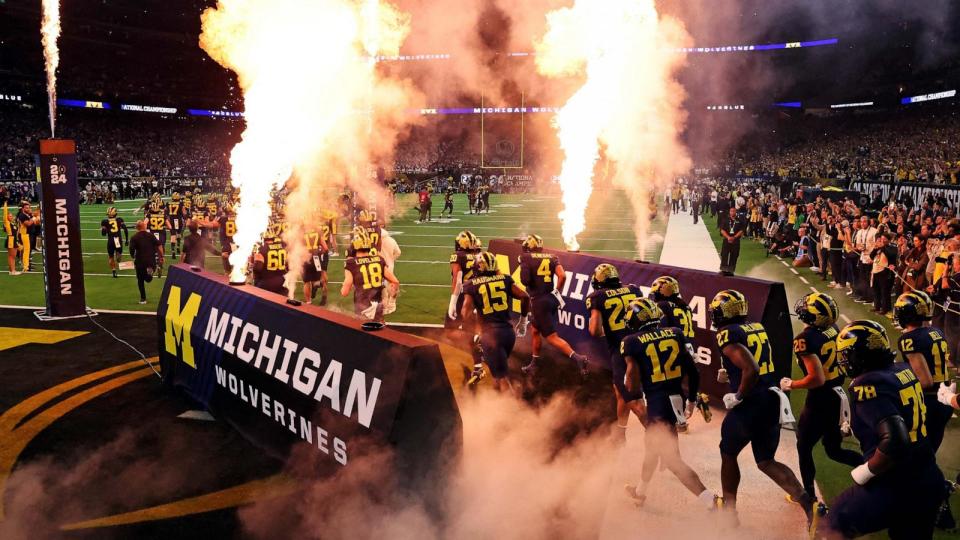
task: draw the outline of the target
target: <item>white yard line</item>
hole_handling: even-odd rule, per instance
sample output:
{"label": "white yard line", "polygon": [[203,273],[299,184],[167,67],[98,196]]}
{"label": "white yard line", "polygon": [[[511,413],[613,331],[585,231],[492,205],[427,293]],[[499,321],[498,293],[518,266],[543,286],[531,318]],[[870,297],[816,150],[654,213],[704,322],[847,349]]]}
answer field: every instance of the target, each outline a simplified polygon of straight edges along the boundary
{"label": "white yard line", "polygon": [[798,275],[799,275],[799,272],[794,268],[790,268],[790,270],[793,274]]}
{"label": "white yard line", "polygon": [[809,282],[805,277],[801,276],[799,278],[803,283],[808,285],[810,284]]}

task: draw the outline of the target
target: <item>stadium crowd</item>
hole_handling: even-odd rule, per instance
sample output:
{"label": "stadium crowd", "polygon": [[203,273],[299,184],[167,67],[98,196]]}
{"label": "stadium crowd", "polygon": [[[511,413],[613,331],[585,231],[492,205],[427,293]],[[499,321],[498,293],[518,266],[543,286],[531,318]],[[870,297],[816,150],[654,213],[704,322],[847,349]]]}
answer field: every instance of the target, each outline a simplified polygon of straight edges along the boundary
{"label": "stadium crowd", "polygon": [[772,125],[770,129],[746,138],[726,158],[708,166],[712,173],[737,174],[747,176],[788,177],[849,180],[857,178],[956,184],[960,170],[960,153],[953,142],[960,136],[960,113],[951,106],[900,112],[893,114],[832,115],[824,118],[810,115],[789,120],[789,124]]}

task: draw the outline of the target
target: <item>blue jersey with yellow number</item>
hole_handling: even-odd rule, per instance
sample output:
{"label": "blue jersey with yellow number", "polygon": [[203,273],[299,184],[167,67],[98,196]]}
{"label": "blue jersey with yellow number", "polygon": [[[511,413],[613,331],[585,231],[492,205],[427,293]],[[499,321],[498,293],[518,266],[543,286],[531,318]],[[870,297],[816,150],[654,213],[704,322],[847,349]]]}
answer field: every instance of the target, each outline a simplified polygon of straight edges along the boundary
{"label": "blue jersey with yellow number", "polygon": [[948,342],[944,339],[943,331],[934,327],[920,327],[900,335],[899,349],[903,356],[904,361],[908,363],[907,354],[918,353],[922,355],[928,367],[934,383],[934,391],[940,382],[946,382],[949,378],[947,367],[950,358]]}
{"label": "blue jersey with yellow number", "polygon": [[663,300],[656,303],[663,313],[662,325],[666,327],[679,327],[683,332],[684,337],[691,340],[695,339],[695,335],[694,322],[692,312],[688,305],[668,300]]}
{"label": "blue jersey with yellow number", "polygon": [[798,366],[803,374],[807,376],[807,368],[801,357],[809,355],[816,356],[822,365],[825,378],[825,382],[822,388],[830,388],[841,386],[845,380],[836,361],[836,339],[838,332],[837,326],[833,325],[825,329],[808,326],[795,337],[793,344]]}
{"label": "blue jersey with yellow number", "polygon": [[610,351],[619,353],[621,341],[632,332],[626,325],[626,316],[630,301],[642,297],[642,291],[635,285],[631,284],[617,288],[603,288],[596,290],[587,297],[586,304],[588,312],[599,310],[605,337],[610,347]]}
{"label": "blue jersey with yellow number", "polygon": [[483,328],[494,327],[511,327],[511,308],[514,297],[512,290],[514,282],[510,276],[502,274],[475,277],[467,281],[464,286],[464,294],[471,297]]}
{"label": "blue jersey with yellow number", "polygon": [[926,454],[933,455],[927,444],[926,419],[926,406],[921,386],[914,373],[908,365],[903,363],[895,363],[883,369],[867,372],[853,379],[849,387],[852,400],[851,408],[852,418],[851,426],[854,434],[859,441],[865,460],[869,459],[875,452],[880,441],[876,427],[881,420],[894,416],[902,416],[908,429],[910,444],[910,456],[901,462],[905,463],[924,458]]}
{"label": "blue jersey with yellow number", "polygon": [[530,296],[535,297],[552,293],[554,289],[554,275],[559,264],[557,256],[551,253],[524,253],[519,256],[520,274],[521,281]]}
{"label": "blue jersey with yellow number", "polygon": [[718,330],[716,336],[718,348],[721,353],[721,363],[723,368],[727,370],[731,392],[738,392],[742,378],[742,370],[731,361],[724,352],[724,348],[732,344],[738,344],[746,348],[753,357],[759,369],[759,380],[748,395],[754,395],[760,392],[764,392],[771,387],[779,387],[779,382],[776,377],[772,349],[768,336],[762,324],[758,323],[728,324]]}
{"label": "blue jersey with yellow number", "polygon": [[[657,393],[672,394],[681,394],[683,376],[692,374],[696,377],[696,369],[690,352],[691,348],[680,328],[659,328],[629,335],[621,343],[621,356],[632,358],[637,364],[644,393],[648,395]],[[695,387],[691,389],[691,393],[696,391]]]}

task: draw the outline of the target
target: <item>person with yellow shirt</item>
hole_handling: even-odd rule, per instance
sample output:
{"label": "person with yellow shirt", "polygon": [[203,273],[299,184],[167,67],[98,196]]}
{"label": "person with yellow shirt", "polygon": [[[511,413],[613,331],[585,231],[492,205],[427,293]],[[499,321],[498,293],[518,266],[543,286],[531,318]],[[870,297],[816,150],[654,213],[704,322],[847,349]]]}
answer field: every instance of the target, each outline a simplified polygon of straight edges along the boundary
{"label": "person with yellow shirt", "polygon": [[2,214],[9,271],[10,276],[20,275],[21,272],[16,270],[16,258],[20,241],[19,239],[16,225],[17,223],[9,212],[6,200],[3,205],[3,210]]}
{"label": "person with yellow shirt", "polygon": [[21,252],[21,259],[22,271],[27,272],[31,270],[31,262],[30,257],[33,246],[31,240],[30,231],[31,227],[37,224],[38,220],[34,215],[30,203],[24,200],[21,204],[21,208],[17,215],[16,219],[18,223],[17,227]]}

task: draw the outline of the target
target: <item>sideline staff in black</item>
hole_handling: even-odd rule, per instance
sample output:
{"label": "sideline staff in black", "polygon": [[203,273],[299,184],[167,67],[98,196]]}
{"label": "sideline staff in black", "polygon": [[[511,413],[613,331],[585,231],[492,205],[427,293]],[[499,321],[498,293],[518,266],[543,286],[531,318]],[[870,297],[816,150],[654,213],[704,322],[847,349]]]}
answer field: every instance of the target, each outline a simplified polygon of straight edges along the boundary
{"label": "sideline staff in black", "polygon": [[740,240],[745,231],[745,222],[738,216],[737,209],[731,205],[727,216],[720,220],[720,232],[724,239],[721,249],[720,256],[720,270],[721,274],[731,276],[734,274],[740,250]]}
{"label": "sideline staff in black", "polygon": [[162,244],[154,235],[147,231],[147,220],[139,220],[136,225],[138,231],[129,241],[130,254],[133,259],[136,272],[137,283],[140,294],[140,304],[146,304],[145,283],[151,282],[158,263],[163,264]]}

